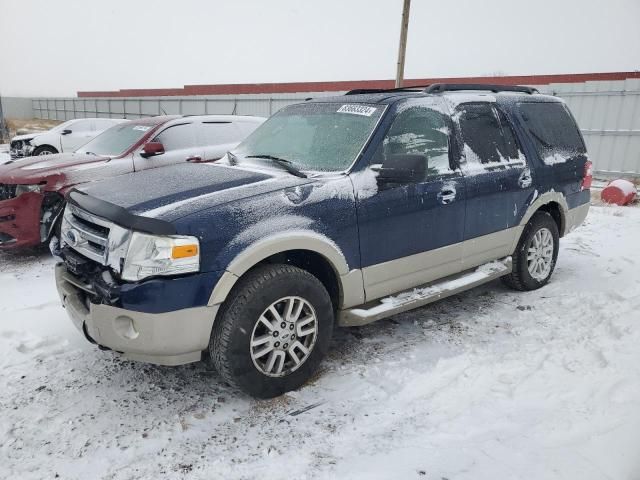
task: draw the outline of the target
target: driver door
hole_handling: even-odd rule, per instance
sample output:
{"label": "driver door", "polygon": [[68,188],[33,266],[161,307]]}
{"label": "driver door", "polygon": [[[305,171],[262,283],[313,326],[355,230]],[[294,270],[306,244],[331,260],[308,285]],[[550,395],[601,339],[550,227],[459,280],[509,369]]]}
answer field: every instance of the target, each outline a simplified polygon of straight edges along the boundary
{"label": "driver door", "polygon": [[141,156],[139,151],[134,156],[134,167],[136,171],[160,167],[175,164],[189,162],[201,162],[204,154],[203,148],[198,146],[196,131],[197,124],[191,123],[184,123],[167,127],[154,137],[150,142],[158,142],[163,144],[164,148],[164,153],[145,158]]}
{"label": "driver door", "polygon": [[[367,301],[382,297],[461,271],[462,246],[465,214],[465,195],[463,178],[450,153],[450,118],[438,111],[437,106],[422,100],[398,114],[365,170],[351,175],[356,195],[363,277]],[[379,178],[386,161],[391,155],[423,156],[426,163],[423,176],[410,183],[390,183]]]}

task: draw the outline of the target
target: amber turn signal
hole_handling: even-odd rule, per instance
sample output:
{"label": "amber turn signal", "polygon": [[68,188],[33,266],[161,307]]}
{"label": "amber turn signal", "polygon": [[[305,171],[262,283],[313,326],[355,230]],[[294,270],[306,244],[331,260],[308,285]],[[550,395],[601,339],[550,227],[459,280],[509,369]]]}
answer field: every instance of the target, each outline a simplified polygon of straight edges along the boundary
{"label": "amber turn signal", "polygon": [[172,258],[174,259],[187,258],[195,256],[198,254],[198,245],[192,244],[190,245],[174,246],[172,249]]}

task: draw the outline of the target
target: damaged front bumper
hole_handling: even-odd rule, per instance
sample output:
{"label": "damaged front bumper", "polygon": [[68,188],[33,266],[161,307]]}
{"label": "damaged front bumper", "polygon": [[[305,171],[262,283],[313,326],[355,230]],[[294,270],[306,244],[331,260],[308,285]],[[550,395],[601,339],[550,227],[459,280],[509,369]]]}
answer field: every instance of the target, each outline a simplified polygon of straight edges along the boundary
{"label": "damaged front bumper", "polygon": [[11,142],[10,147],[10,155],[11,159],[17,159],[26,157],[31,156],[34,149],[34,147],[30,144],[30,140],[16,140]]}
{"label": "damaged front bumper", "polygon": [[[117,285],[105,280],[102,275],[92,274],[92,281],[83,280],[82,276],[72,273],[65,263],[58,263],[55,268],[57,289],[61,300],[75,326],[90,341],[104,348],[119,352],[134,360],[163,365],[179,365],[200,360],[202,351],[207,349],[218,306],[210,306],[193,298],[188,299],[190,294],[197,295],[191,287],[193,279],[186,277],[175,279],[159,279],[137,284]],[[180,304],[173,300],[176,310],[166,311],[159,304],[162,297],[179,299]],[[163,311],[153,311],[159,308]],[[143,308],[148,311],[139,311]]]}
{"label": "damaged front bumper", "polygon": [[28,192],[13,198],[0,201],[0,249],[10,249],[35,246],[45,241],[49,238],[53,227],[64,206],[64,198],[56,192],[45,192],[44,194],[36,192]]}

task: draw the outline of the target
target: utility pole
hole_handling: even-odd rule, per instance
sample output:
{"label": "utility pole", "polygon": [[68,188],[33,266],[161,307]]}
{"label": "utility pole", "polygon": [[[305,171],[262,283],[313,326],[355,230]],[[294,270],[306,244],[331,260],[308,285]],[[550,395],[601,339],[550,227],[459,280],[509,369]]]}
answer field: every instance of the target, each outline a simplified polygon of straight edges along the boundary
{"label": "utility pole", "polygon": [[2,107],[2,97],[0,94],[0,143],[4,142],[6,137],[6,141],[9,141],[9,132],[8,127],[5,120]]}
{"label": "utility pole", "polygon": [[395,85],[396,88],[401,88],[403,82],[406,47],[409,18],[410,6],[411,0],[404,0],[403,4],[403,8],[401,28],[399,48],[398,54],[397,69]]}

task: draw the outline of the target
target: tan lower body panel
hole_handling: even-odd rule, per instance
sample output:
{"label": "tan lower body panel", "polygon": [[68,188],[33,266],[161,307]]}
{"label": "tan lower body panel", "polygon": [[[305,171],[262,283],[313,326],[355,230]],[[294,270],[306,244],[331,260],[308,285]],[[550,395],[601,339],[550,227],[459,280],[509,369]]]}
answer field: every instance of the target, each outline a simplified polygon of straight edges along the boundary
{"label": "tan lower body panel", "polygon": [[510,255],[521,232],[522,227],[515,227],[448,246],[374,265],[363,269],[363,276],[367,301],[373,300],[446,277],[475,267],[487,262]]}
{"label": "tan lower body panel", "polygon": [[155,314],[137,312],[106,305],[87,304],[84,300],[85,295],[75,278],[68,274],[64,266],[60,263],[56,268],[56,283],[61,300],[75,326],[81,331],[86,333],[98,344],[123,353],[133,359],[164,365],[177,365],[200,360],[202,351],[208,347],[213,323],[218,307],[199,307]]}

